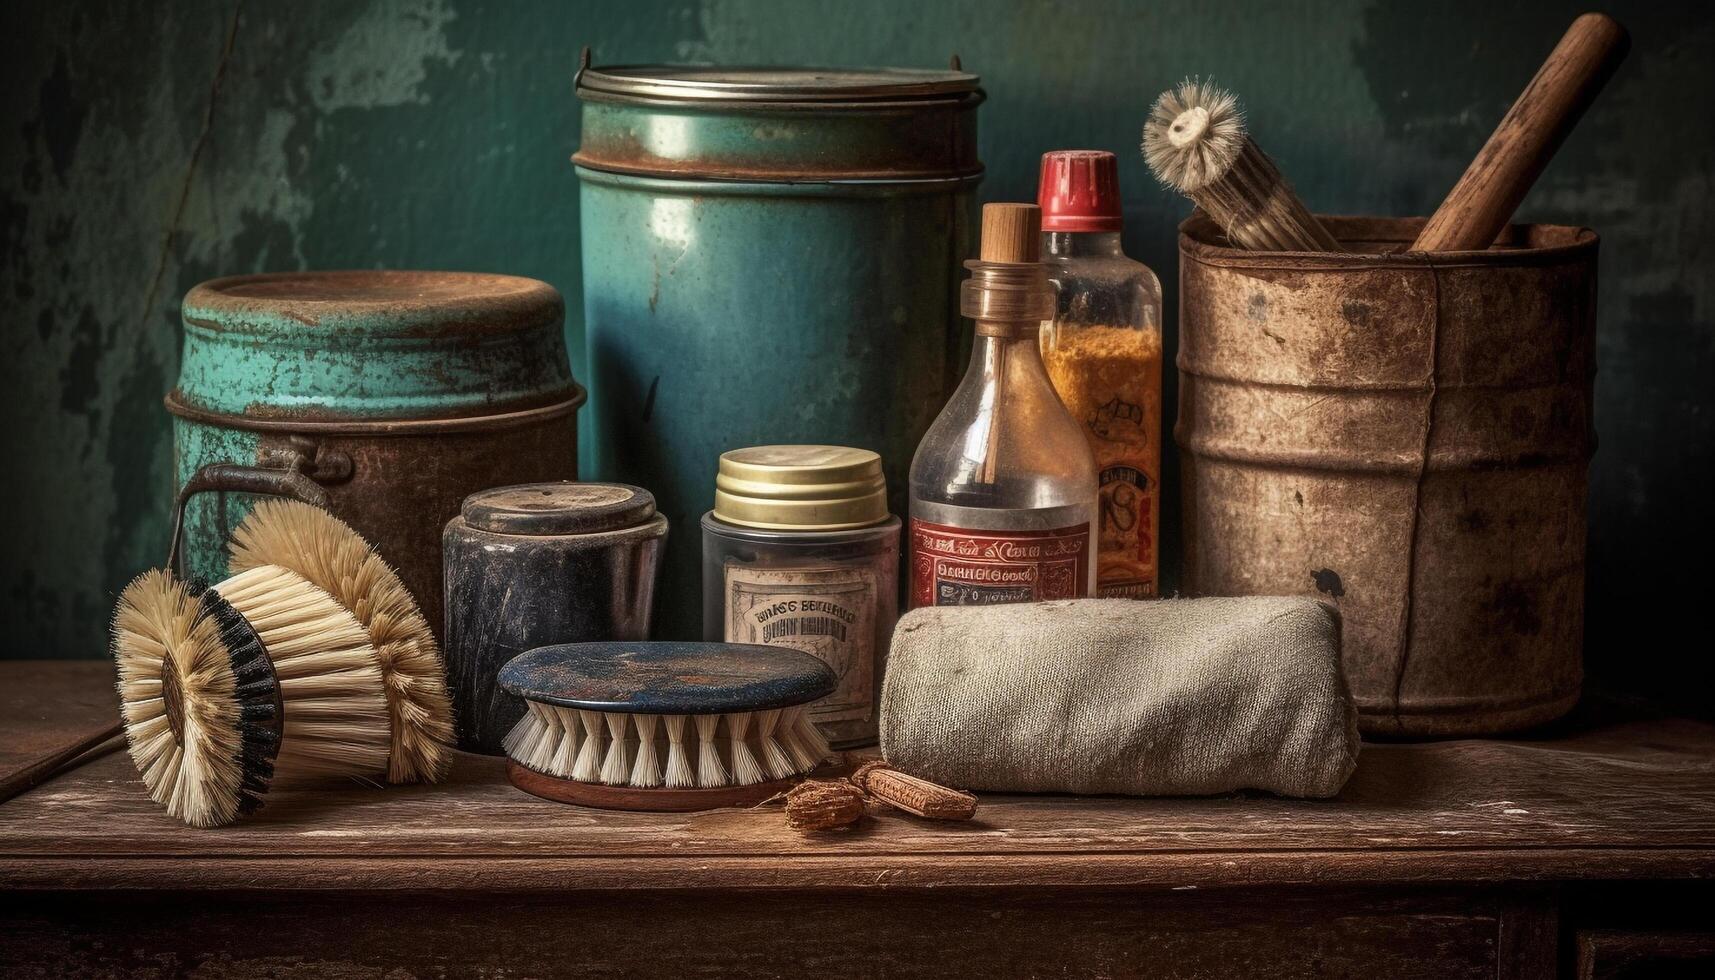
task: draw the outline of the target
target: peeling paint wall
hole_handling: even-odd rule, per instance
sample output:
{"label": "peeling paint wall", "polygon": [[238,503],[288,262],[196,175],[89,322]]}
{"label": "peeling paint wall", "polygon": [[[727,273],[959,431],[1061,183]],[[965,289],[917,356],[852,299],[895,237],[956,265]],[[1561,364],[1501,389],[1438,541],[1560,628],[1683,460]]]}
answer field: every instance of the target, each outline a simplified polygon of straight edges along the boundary
{"label": "peeling paint wall", "polygon": [[[576,183],[567,159],[578,141],[571,78],[580,46],[592,44],[598,63],[699,59],[725,62],[941,65],[953,51],[984,78],[990,97],[981,114],[986,199],[1028,199],[1039,153],[1054,147],[1099,146],[1122,152],[1130,252],[1174,280],[1173,227],[1187,207],[1152,184],[1131,149],[1149,99],[1185,73],[1212,75],[1244,95],[1256,134],[1319,210],[1418,214],[1431,210],[1582,3],[1353,0],[1267,4],[1220,0],[1059,4],[879,0],[860,4],[771,0],[573,4],[489,0],[374,0],[280,4],[225,2],[63,4],[21,0],[9,17],[0,100],[0,288],[12,514],[0,607],[13,629],[5,656],[100,656],[111,595],[166,550],[170,439],[160,400],[178,370],[178,299],[194,282],[220,274],[308,267],[430,267],[504,271],[545,278],[569,296],[572,348],[580,350]],[[1614,5],[1635,36],[1631,59],[1521,210],[1527,218],[1589,224],[1603,233],[1598,434],[1591,498],[1591,660],[1597,670],[1636,671],[1631,652],[1661,643],[1660,660],[1705,660],[1673,646],[1675,603],[1701,601],[1712,578],[1697,561],[1715,540],[1707,503],[1714,452],[1715,309],[1715,15],[1699,2]],[[1175,501],[1168,500],[1166,549],[1175,555]]]}

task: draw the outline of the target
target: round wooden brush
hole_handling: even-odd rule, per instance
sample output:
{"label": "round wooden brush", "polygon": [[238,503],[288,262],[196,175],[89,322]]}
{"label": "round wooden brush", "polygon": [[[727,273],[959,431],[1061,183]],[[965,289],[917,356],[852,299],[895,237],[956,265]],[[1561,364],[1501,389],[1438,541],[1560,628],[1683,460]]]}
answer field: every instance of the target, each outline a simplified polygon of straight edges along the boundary
{"label": "round wooden brush", "polygon": [[614,642],[539,647],[510,660],[499,673],[501,688],[525,701],[526,713],[504,739],[510,781],[529,793],[562,802],[617,809],[680,812],[757,803],[785,790],[830,757],[828,744],[805,712],[805,706],[831,693],[838,680],[832,670],[813,656],[787,648],[720,643]]}
{"label": "round wooden brush", "polygon": [[272,780],[281,740],[282,698],[278,680],[258,637],[219,599],[207,593],[200,599],[165,570],[152,570],[132,581],[120,596],[112,627],[112,646],[118,669],[118,689],[129,752],[151,795],[173,816],[195,827],[226,824],[258,808]]}
{"label": "round wooden brush", "polygon": [[234,533],[228,549],[232,568],[242,570],[271,565],[291,570],[332,596],[362,624],[377,655],[384,682],[393,735],[387,769],[389,782],[437,781],[445,772],[454,735],[451,704],[440,650],[423,612],[394,571],[356,531],[326,510],[291,499],[261,500]]}
{"label": "round wooden brush", "polygon": [[1248,136],[1239,104],[1235,96],[1207,82],[1188,80],[1158,97],[1143,131],[1143,153],[1150,168],[1163,183],[1190,198],[1224,229],[1232,243],[1247,249],[1281,251],[1344,251],[1339,244],[1301,201],[1270,158]]}

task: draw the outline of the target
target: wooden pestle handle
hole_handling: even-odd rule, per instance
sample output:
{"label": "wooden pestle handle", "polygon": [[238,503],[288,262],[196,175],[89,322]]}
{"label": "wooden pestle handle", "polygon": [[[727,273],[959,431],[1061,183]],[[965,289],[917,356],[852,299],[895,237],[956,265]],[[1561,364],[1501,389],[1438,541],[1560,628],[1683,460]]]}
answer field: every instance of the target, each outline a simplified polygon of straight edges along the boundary
{"label": "wooden pestle handle", "polygon": [[1626,30],[1606,14],[1588,13],[1579,15],[1416,239],[1412,251],[1433,252],[1485,249],[1496,239],[1561,144],[1623,59],[1630,44]]}

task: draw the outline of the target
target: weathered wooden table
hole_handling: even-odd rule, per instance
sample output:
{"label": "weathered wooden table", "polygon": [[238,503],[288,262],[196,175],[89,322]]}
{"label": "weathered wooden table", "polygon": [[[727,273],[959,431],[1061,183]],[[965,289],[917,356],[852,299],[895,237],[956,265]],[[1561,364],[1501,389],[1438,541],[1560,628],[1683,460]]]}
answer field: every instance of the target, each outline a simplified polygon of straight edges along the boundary
{"label": "weathered wooden table", "polygon": [[[498,760],[462,755],[445,786],[275,791],[264,811],[239,826],[204,832],[179,827],[148,800],[124,753],[105,756],[0,805],[0,962],[5,976],[369,977],[736,974],[763,976],[1183,976],[1544,977],[1674,967],[1709,976],[1715,895],[1715,725],[1675,719],[1603,721],[1592,713],[1556,734],[1516,740],[1366,745],[1357,774],[1337,801],[1303,802],[1260,796],[1148,800],[984,795],[975,824],[939,825],[897,815],[873,817],[855,831],[807,837],[787,829],[777,808],[669,816],[602,812],[548,804],[510,788]],[[105,663],[45,671],[0,663],[0,691],[33,677],[31,703],[51,704],[110,682]],[[18,744],[20,724],[41,719],[0,719],[0,743]]]}

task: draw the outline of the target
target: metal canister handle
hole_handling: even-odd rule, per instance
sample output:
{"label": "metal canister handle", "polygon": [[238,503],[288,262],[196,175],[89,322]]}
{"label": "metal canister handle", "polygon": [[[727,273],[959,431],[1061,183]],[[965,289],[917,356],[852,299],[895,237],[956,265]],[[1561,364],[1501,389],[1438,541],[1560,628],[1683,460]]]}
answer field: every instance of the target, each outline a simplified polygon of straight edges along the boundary
{"label": "metal canister handle", "polygon": [[173,530],[166,567],[177,572],[186,506],[191,498],[202,492],[240,492],[289,498],[326,509],[331,504],[328,491],[303,472],[303,467],[307,460],[303,455],[292,454],[286,467],[271,467],[229,463],[213,463],[199,468],[180,490],[175,501]]}

